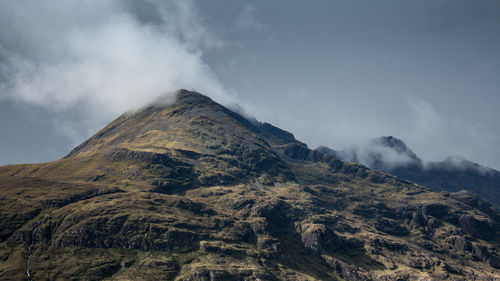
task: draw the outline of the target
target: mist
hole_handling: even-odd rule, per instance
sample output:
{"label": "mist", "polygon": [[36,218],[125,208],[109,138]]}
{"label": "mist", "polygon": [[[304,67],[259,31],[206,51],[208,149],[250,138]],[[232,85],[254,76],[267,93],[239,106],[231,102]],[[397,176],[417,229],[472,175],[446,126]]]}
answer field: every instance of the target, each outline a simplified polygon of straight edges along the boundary
{"label": "mist", "polygon": [[357,162],[371,168],[390,170],[398,167],[402,167],[410,165],[418,165],[422,164],[420,159],[417,157],[410,151],[404,151],[389,147],[381,143],[379,139],[373,139],[359,142],[346,147],[342,150],[336,152],[336,155],[343,160],[351,162]]}
{"label": "mist", "polygon": [[[217,48],[221,43],[201,25],[195,5],[190,1],[145,1],[139,6],[137,1],[100,0],[90,1],[43,1],[0,1],[0,16],[0,44],[1,70],[0,99],[10,99],[44,108],[56,114],[53,122],[72,139],[79,141],[111,119],[126,111],[140,106],[158,97],[183,88],[200,91],[223,103],[231,100],[225,89],[202,58],[203,49]],[[67,121],[61,114],[73,111],[78,112],[83,118]]]}
{"label": "mist", "polygon": [[[400,105],[406,110],[406,114],[401,116],[393,115],[397,119],[390,123],[384,123],[380,120],[380,116],[372,116],[363,121],[353,123],[349,114],[336,120],[328,126],[339,128],[334,132],[330,132],[333,137],[319,145],[326,145],[336,150],[344,151],[348,161],[358,161],[372,168],[373,155],[378,154],[388,168],[407,165],[414,163],[414,159],[405,152],[399,152],[373,141],[384,135],[390,135],[402,140],[423,162],[424,166],[433,162],[442,161],[451,156],[457,155],[469,159],[479,159],[495,151],[495,144],[499,141],[498,136],[479,123],[475,123],[441,112],[429,103],[424,101],[418,101],[413,98],[409,98]],[[449,166],[461,167],[464,161],[452,161]],[[358,159],[348,156],[356,154]],[[351,128],[345,124],[352,124]],[[390,114],[391,108],[386,111]]]}

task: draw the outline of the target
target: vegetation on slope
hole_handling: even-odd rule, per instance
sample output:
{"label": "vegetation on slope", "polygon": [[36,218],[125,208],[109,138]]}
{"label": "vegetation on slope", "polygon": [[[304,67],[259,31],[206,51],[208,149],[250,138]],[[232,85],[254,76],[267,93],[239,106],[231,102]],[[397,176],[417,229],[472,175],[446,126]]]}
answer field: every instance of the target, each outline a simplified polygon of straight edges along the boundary
{"label": "vegetation on slope", "polygon": [[290,134],[268,124],[249,121],[197,93],[181,91],[177,102],[170,105],[154,106],[120,117],[61,160],[33,165],[13,165],[0,167],[0,280],[26,280],[27,259],[31,255],[29,272],[33,280],[367,280],[492,280],[500,277],[499,214],[487,203],[467,193],[434,192],[413,183],[309,149]]}

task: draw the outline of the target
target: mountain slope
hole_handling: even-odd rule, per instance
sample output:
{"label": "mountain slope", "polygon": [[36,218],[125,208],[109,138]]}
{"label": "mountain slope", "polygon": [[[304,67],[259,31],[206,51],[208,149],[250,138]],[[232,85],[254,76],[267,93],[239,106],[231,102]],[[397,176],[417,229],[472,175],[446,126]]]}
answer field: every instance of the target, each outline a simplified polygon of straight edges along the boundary
{"label": "mountain slope", "polygon": [[323,146],[316,149],[319,151],[337,157],[343,160],[361,163],[373,169],[381,170],[428,187],[437,191],[442,191],[457,192],[461,190],[466,190],[500,207],[500,172],[477,164],[457,156],[453,157],[449,157],[442,161],[425,163],[402,141],[396,138],[389,136],[372,140],[366,148],[340,151],[339,152]]}
{"label": "mountain slope", "polygon": [[252,122],[195,92],[179,91],[176,102],[151,106],[123,115],[74,150],[63,159],[47,163],[27,165],[11,165],[0,167],[0,280],[66,280],[71,279],[94,280],[421,280],[492,280],[500,277],[499,235],[500,231],[500,215],[487,203],[468,193],[435,193],[426,188],[358,164],[344,162],[332,156],[310,149],[287,132],[266,123]]}
{"label": "mountain slope", "polygon": [[133,112],[125,113],[68,154],[64,159],[39,166],[24,166],[19,174],[62,180],[77,180],[117,184],[135,184],[153,188],[158,191],[173,193],[192,187],[222,184],[233,184],[255,178],[268,183],[293,180],[293,174],[286,166],[282,160],[256,132],[256,126],[239,115],[214,102],[206,97],[194,92],[180,91],[174,104],[154,104]]}

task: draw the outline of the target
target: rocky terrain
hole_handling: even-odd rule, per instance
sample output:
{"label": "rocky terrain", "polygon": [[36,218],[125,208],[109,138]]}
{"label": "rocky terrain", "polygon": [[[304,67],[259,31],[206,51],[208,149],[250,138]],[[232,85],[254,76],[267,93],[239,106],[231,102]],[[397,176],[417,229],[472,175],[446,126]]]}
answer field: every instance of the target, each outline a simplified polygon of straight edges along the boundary
{"label": "rocky terrain", "polygon": [[268,124],[250,121],[198,93],[180,90],[174,103],[156,104],[122,115],[62,159],[47,163],[0,166],[0,280],[368,280],[500,280],[500,214],[490,204],[467,192],[436,192],[401,178],[310,149],[287,132]]}
{"label": "rocky terrain", "polygon": [[367,146],[361,149],[350,149],[338,151],[322,146],[317,148],[318,151],[331,155],[346,161],[361,163],[373,169],[384,171],[397,176],[428,187],[436,191],[442,191],[457,192],[463,190],[470,192],[495,205],[500,208],[500,172],[495,170],[470,161],[459,156],[451,156],[439,162],[424,162],[401,140],[390,136],[371,140]]}

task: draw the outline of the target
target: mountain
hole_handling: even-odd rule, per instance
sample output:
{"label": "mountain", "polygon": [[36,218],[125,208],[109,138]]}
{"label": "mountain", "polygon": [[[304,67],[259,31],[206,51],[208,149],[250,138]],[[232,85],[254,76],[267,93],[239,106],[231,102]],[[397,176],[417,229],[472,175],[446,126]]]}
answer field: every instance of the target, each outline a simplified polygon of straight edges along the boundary
{"label": "mountain", "polygon": [[406,180],[310,149],[287,132],[269,124],[247,119],[198,93],[180,90],[173,102],[168,98],[138,110],[125,113],[61,159],[47,163],[0,166],[0,280],[498,280],[500,276],[500,214],[490,204],[467,192],[435,192]]}
{"label": "mountain", "polygon": [[500,207],[500,172],[493,169],[482,166],[458,156],[451,156],[440,162],[431,162],[425,163],[401,140],[390,136],[371,140],[368,145],[360,148],[337,151],[324,146],[317,147],[318,151],[331,155],[346,161],[361,163],[373,169],[384,171],[408,180],[428,187],[436,191],[443,191],[456,192],[461,190],[465,190],[474,194]]}

